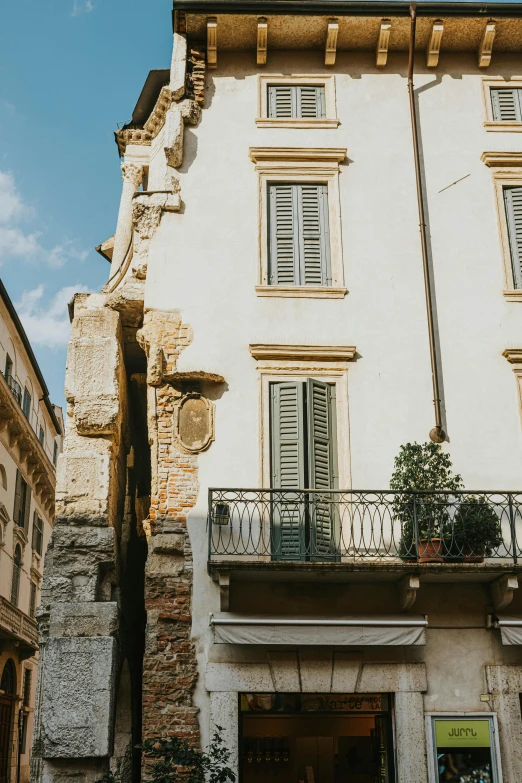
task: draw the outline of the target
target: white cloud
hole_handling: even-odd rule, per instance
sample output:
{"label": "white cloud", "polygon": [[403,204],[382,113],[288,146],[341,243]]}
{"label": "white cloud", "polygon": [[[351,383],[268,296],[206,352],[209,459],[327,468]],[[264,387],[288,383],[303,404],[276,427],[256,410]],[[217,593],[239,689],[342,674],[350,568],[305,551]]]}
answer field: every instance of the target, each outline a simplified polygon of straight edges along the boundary
{"label": "white cloud", "polygon": [[49,303],[44,301],[44,287],[41,283],[35,289],[23,291],[20,300],[14,304],[31,343],[53,348],[61,347],[67,345],[69,337],[70,326],[67,305],[75,293],[86,293],[90,290],[82,284],[62,287],[54,296]]}
{"label": "white cloud", "polygon": [[13,220],[19,220],[27,213],[28,209],[17,189],[12,173],[0,171],[0,223],[5,224]]}
{"label": "white cloud", "polygon": [[34,217],[34,211],[23,199],[17,188],[13,175],[9,172],[0,171],[0,266],[5,259],[13,258],[44,263],[51,267],[60,267],[70,261],[76,261],[83,262],[87,256],[87,251],[79,250],[72,240],[66,239],[48,250],[40,241],[43,232],[25,230],[20,223]]}
{"label": "white cloud", "polygon": [[90,0],[74,0],[73,7],[71,11],[71,16],[75,17],[83,14],[87,14],[92,12],[95,8],[94,3]]}

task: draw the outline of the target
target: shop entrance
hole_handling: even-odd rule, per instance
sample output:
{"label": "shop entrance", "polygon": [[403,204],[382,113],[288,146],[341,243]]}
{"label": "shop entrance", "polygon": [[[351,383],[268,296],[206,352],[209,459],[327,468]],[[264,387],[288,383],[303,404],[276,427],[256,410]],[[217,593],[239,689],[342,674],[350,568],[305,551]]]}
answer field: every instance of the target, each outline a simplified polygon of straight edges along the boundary
{"label": "shop entrance", "polygon": [[268,777],[272,783],[394,783],[393,742],[389,707],[390,697],[386,694],[258,694],[240,694],[241,783],[263,783]]}

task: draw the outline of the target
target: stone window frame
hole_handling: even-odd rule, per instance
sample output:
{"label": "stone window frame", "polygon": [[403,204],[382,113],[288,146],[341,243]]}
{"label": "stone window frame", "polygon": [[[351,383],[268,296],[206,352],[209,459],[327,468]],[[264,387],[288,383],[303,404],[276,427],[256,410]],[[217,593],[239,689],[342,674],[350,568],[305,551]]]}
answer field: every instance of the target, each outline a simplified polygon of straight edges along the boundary
{"label": "stone window frame", "polygon": [[515,77],[511,79],[507,79],[500,77],[489,77],[482,77],[482,88],[485,114],[484,127],[488,132],[522,132],[522,122],[514,121],[502,121],[494,120],[491,96],[491,88],[511,87],[516,88],[522,88],[522,77]]}
{"label": "stone window frame", "polygon": [[[346,150],[322,148],[250,148],[250,157],[256,164],[258,179],[259,270],[256,294],[263,297],[308,298],[344,298],[348,292],[344,282],[344,272],[339,178],[340,170],[340,162],[346,155]],[[297,184],[311,183],[326,184],[328,188],[328,207],[330,250],[330,261],[332,282],[331,286],[281,286],[269,285],[268,185],[277,182]]]}
{"label": "stone window frame", "polygon": [[503,277],[504,287],[502,292],[505,299],[512,302],[522,302],[522,289],[516,289],[513,274],[509,234],[503,191],[505,187],[522,187],[522,153],[491,153],[487,152],[482,154],[482,159],[492,170],[500,245],[503,265]]}
{"label": "stone window frame", "polygon": [[334,364],[327,362],[318,362],[279,360],[263,360],[258,362],[260,404],[259,439],[260,448],[259,457],[259,468],[260,486],[270,488],[270,470],[271,454],[270,431],[270,384],[276,383],[317,378],[326,383],[336,384],[336,417],[338,481],[340,489],[350,489],[351,483],[350,441],[348,398],[348,369],[345,363]]}
{"label": "stone window frame", "polygon": [[[284,128],[307,129],[336,129],[341,122],[337,119],[335,85],[335,76],[331,74],[317,75],[296,75],[264,74],[258,76],[258,116],[255,121],[258,128]],[[304,85],[323,86],[325,90],[326,118],[268,118],[268,101],[267,94],[269,85],[284,85],[295,86]]]}
{"label": "stone window frame", "polygon": [[493,727],[492,736],[493,734],[493,763],[496,763],[496,779],[493,783],[502,783],[503,779],[499,737],[499,731],[497,713],[490,711],[479,712],[473,711],[468,712],[460,711],[446,711],[442,712],[425,712],[425,728],[427,748],[428,778],[430,782],[436,783],[438,780],[438,775],[435,768],[435,756],[436,742],[433,727],[433,719],[448,718],[460,719],[473,718],[492,719]]}

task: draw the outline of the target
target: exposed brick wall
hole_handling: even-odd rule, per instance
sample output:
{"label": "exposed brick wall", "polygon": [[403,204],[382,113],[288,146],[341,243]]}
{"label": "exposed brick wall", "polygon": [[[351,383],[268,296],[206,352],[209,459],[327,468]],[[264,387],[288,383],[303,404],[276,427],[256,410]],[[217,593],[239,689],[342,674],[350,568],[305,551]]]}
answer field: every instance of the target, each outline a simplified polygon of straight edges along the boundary
{"label": "exposed brick wall", "polygon": [[173,403],[180,393],[168,385],[156,388],[157,434],[157,494],[151,497],[149,553],[145,583],[145,602],[147,613],[147,635],[143,669],[143,739],[170,736],[182,736],[195,745],[199,745],[199,728],[196,708],[192,706],[192,695],[197,681],[197,668],[194,644],[191,640],[191,611],[193,568],[191,547],[187,529],[187,512],[196,502],[198,485],[197,470],[197,457],[179,452],[173,441]]}

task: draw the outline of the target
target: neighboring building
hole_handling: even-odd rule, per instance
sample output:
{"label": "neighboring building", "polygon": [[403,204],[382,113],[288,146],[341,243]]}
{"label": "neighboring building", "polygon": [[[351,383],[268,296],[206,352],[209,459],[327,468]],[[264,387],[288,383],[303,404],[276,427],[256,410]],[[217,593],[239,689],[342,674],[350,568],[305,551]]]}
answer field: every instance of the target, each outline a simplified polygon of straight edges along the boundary
{"label": "neighboring building", "polygon": [[0,783],[28,780],[35,700],[38,651],[38,636],[35,616],[40,601],[44,556],[52,531],[54,520],[55,466],[62,443],[62,426],[61,409],[51,404],[45,382],[25,332],[4,286],[0,280],[0,439]]}
{"label": "neighboring building", "polygon": [[[415,41],[407,3],[175,0],[173,66],[149,73],[130,123],[115,134],[124,173],[116,234],[98,248],[112,263],[108,283],[100,293],[75,296],[66,383],[68,423],[57,491],[57,522],[47,563],[40,619],[41,675],[32,770],[34,781],[97,781],[110,767],[126,781],[139,778],[140,759],[133,747],[142,739],[175,734],[205,746],[220,725],[242,782],[433,783],[455,766],[454,780],[522,782],[522,677],[520,559],[522,552],[522,153],[522,4],[427,3],[419,6]],[[400,511],[387,488],[400,445],[430,438],[441,443],[468,488],[501,523],[503,541],[486,556],[465,535],[458,548],[437,549],[464,510],[460,499],[439,494],[434,502],[409,494]],[[419,145],[415,156],[407,79],[409,46],[415,51],[414,93]],[[439,535],[426,533],[426,520],[439,514],[445,526]],[[416,542],[431,537],[434,550],[426,563]]]}

